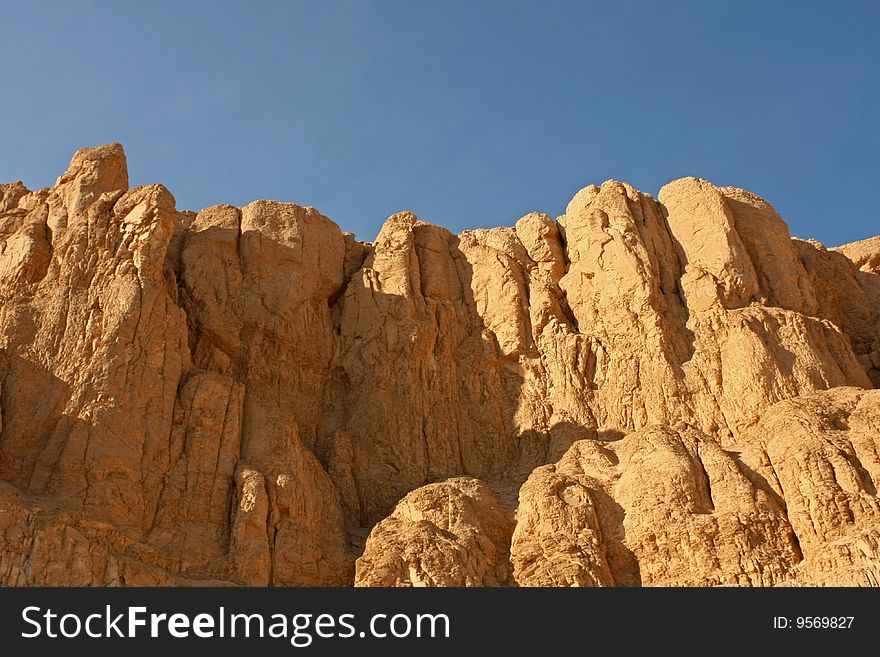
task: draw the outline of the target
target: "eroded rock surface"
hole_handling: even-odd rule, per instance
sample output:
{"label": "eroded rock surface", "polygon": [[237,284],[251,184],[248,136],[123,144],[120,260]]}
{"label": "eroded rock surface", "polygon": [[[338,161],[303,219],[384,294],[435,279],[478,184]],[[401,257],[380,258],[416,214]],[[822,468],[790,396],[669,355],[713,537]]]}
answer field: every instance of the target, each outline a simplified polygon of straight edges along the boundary
{"label": "eroded rock surface", "polygon": [[762,585],[795,584],[876,585],[878,581],[878,502],[874,484],[880,440],[880,396],[877,391],[839,388],[778,403],[766,413],[740,444],[726,446],[690,427],[649,426],[614,442],[578,441],[558,463],[537,468],[521,490],[511,554],[517,580],[521,585]]}
{"label": "eroded rock surface", "polygon": [[877,583],[877,500],[880,362],[880,278],[877,274],[877,238],[833,249],[790,237],[785,223],[767,202],[745,191],[689,177],[666,185],[656,199],[615,180],[580,190],[559,219],[533,212],[507,228],[470,230],[457,235],[406,212],[389,217],[374,243],[361,242],[312,208],[270,201],[184,212],[161,184],[129,189],[125,154],[118,144],[79,150],[53,188],[30,192],[21,182],[0,186],[0,584],[456,585],[744,585]]}
{"label": "eroded rock surface", "polygon": [[358,560],[355,586],[497,586],[510,584],[509,549],[513,524],[513,510],[503,508],[486,483],[472,478],[452,478],[441,483],[429,484],[406,495],[396,506],[392,513],[374,527],[367,541],[364,553]]}

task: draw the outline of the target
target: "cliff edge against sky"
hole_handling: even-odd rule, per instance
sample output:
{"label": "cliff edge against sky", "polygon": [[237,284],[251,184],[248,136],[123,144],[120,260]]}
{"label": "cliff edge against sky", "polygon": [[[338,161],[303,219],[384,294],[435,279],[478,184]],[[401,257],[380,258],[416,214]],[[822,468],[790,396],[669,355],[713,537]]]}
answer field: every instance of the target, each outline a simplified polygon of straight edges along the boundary
{"label": "cliff edge against sky", "polygon": [[792,237],[770,204],[748,192],[689,177],[672,182],[655,199],[615,180],[579,190],[561,218],[531,213],[511,227],[453,233],[403,212],[389,218],[373,244],[360,242],[313,209],[269,200],[184,213],[161,184],[130,189],[122,146],[81,149],[53,188],[30,192],[20,183],[0,185],[0,584],[9,585],[746,585],[879,584],[880,575],[880,325],[880,237],[833,249]]}

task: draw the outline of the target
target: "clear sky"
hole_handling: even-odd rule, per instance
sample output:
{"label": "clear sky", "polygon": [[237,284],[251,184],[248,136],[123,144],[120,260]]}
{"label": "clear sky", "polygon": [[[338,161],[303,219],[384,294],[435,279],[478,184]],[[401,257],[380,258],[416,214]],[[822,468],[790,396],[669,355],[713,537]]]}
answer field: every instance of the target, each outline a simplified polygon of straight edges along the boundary
{"label": "clear sky", "polygon": [[268,198],[313,205],[362,239],[373,240],[385,216],[404,208],[451,229],[511,224],[529,210],[559,215],[579,188],[613,177],[655,195],[664,183],[689,174],[748,189],[772,201],[796,234],[834,245],[880,233],[876,201],[880,176],[880,2],[745,1],[542,2],[446,1],[150,2],[8,2],[2,8],[0,95],[0,181],[23,180],[31,188],[51,185],[77,147],[120,140],[127,150],[132,184],[164,183],[184,210]]}

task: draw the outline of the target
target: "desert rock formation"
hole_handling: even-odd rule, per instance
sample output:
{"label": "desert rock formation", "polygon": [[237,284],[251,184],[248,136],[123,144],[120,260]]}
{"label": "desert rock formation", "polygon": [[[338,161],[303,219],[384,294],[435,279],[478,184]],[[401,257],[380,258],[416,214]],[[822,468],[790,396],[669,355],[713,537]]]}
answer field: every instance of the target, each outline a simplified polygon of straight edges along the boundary
{"label": "desert rock formation", "polygon": [[691,178],[673,181],[654,198],[616,180],[579,190],[559,219],[530,213],[510,228],[469,230],[457,235],[405,212],[389,217],[373,243],[360,242],[313,208],[271,201],[182,212],[161,184],[129,189],[124,149],[114,144],[79,150],[53,188],[30,192],[20,182],[0,186],[0,585],[380,585],[429,586],[792,585],[880,583],[880,395],[880,237],[832,249],[793,237],[770,204],[748,192]]}

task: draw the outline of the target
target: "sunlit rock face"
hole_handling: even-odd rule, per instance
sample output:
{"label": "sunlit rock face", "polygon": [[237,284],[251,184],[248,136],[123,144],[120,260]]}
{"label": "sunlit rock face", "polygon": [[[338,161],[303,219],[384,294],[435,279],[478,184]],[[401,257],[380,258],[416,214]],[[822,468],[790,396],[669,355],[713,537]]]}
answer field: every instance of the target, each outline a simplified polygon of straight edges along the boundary
{"label": "sunlit rock face", "polygon": [[20,182],[0,186],[0,583],[7,585],[171,585],[556,586],[877,584],[880,564],[877,482],[880,467],[880,237],[832,249],[790,237],[786,224],[767,202],[745,191],[690,178],[673,181],[654,198],[616,180],[579,190],[560,218],[531,213],[508,227],[454,234],[404,211],[387,219],[374,243],[360,242],[313,208],[271,201],[179,212],[172,194],[160,184],[129,189],[125,154],[119,144],[79,150],[53,188],[30,192]]}

